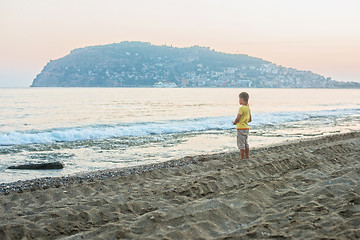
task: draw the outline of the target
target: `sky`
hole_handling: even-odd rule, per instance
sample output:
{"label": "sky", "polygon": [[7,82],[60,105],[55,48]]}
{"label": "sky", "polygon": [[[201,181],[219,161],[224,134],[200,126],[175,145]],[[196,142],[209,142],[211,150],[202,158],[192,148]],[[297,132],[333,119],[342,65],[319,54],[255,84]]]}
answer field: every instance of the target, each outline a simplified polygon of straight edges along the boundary
{"label": "sky", "polygon": [[175,47],[185,47],[198,45],[224,52],[245,54],[270,61],[276,64],[301,70],[308,70],[339,81],[360,81],[360,0],[201,0],[97,0],[0,0],[0,87],[28,87],[47,62],[66,56],[72,49],[88,46],[101,45],[126,41],[143,41],[158,45],[171,45]]}

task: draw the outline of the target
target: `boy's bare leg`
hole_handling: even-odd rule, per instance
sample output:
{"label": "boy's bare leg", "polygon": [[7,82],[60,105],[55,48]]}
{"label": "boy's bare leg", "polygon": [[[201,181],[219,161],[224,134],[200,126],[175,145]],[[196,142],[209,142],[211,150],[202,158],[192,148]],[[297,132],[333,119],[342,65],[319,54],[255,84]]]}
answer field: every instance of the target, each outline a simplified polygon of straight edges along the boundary
{"label": "boy's bare leg", "polygon": [[240,150],[240,155],[242,161],[245,157],[245,150]]}
{"label": "boy's bare leg", "polygon": [[244,155],[245,159],[249,159],[249,148],[246,148],[244,152]]}

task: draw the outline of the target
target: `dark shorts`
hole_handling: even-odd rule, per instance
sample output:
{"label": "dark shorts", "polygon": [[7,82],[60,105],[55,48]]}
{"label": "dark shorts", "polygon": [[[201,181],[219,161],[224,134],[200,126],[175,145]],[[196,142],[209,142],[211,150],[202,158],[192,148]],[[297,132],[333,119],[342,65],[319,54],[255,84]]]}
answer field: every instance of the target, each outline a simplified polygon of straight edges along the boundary
{"label": "dark shorts", "polygon": [[240,150],[246,150],[244,149],[249,148],[248,139],[249,130],[248,129],[246,130],[238,129],[237,132],[237,145]]}

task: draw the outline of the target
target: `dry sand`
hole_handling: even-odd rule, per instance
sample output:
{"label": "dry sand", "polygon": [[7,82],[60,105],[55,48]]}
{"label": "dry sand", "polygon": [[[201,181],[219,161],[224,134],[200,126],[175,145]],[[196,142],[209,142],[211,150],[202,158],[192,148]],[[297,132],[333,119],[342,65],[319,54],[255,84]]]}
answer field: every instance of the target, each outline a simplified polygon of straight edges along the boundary
{"label": "dry sand", "polygon": [[360,133],[350,133],[259,149],[252,151],[251,160],[241,161],[237,152],[194,157],[191,164],[152,170],[144,173],[128,175],[90,182],[76,183],[66,186],[51,187],[47,189],[28,189],[21,193],[13,192],[0,196],[0,239],[239,239],[258,238],[281,239],[355,239],[360,237]]}

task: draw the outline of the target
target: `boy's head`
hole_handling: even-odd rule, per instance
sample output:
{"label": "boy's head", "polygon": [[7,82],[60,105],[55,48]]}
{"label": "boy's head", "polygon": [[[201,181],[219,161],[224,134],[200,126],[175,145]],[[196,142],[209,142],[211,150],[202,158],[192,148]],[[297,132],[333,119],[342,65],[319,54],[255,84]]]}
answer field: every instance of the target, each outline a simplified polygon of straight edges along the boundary
{"label": "boy's head", "polygon": [[239,95],[239,103],[242,105],[247,105],[248,103],[249,98],[249,94],[246,92],[241,92]]}

